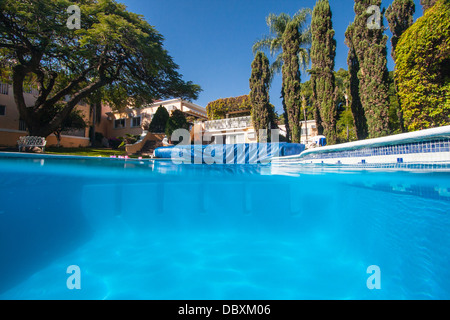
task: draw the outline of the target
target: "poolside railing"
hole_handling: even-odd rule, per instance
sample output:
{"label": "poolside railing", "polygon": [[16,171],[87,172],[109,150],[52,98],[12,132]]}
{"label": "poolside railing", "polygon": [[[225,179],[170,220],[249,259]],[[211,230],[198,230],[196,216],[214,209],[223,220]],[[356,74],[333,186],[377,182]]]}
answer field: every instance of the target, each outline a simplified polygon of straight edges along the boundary
{"label": "poolside railing", "polygon": [[206,121],[204,125],[205,130],[218,130],[237,129],[241,129],[249,127],[252,125],[251,116],[246,117],[230,118],[218,120]]}

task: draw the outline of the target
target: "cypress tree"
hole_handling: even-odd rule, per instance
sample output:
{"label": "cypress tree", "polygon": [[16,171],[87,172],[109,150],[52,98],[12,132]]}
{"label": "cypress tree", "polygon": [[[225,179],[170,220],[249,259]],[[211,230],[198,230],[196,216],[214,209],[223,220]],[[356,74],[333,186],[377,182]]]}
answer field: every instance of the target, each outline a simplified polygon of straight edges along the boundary
{"label": "cypress tree", "polygon": [[284,98],[291,136],[291,143],[299,143],[301,138],[300,133],[301,124],[300,126],[301,90],[301,77],[299,67],[299,63],[298,54],[300,50],[300,34],[298,29],[298,25],[294,22],[290,22],[287,26],[282,39],[283,60],[284,62],[282,68],[282,77],[284,92]]}
{"label": "cypress tree", "polygon": [[151,122],[149,126],[149,131],[153,133],[161,133],[165,132],[166,128],[166,124],[170,116],[169,113],[166,108],[161,105],[162,106],[159,106],[153,117]]}
{"label": "cypress tree", "polygon": [[[388,8],[386,12],[386,17],[388,21],[389,27],[392,34],[391,42],[392,46],[392,50],[391,55],[395,62],[396,57],[395,52],[397,45],[401,35],[413,24],[413,16],[415,12],[415,5],[413,0],[394,0],[392,4]],[[400,99],[398,99],[398,106],[397,115],[400,123],[400,127],[403,133],[405,131],[403,117],[403,113],[401,108]],[[398,91],[397,84],[394,84],[396,93]]]}
{"label": "cypress tree", "polygon": [[434,6],[437,0],[421,0],[420,3],[421,4],[423,8],[423,12],[424,12],[433,6]]}
{"label": "cypress tree", "polygon": [[[346,35],[346,41],[349,45],[350,49],[349,69],[351,76],[352,86],[352,94],[357,85],[358,90],[358,94],[365,117],[367,128],[367,137],[372,138],[389,135],[389,120],[388,115],[389,107],[388,84],[387,57],[387,37],[383,33],[383,19],[380,19],[380,28],[369,28],[368,23],[371,14],[366,11],[373,5],[380,7],[382,0],[355,0],[355,10],[356,16],[354,21],[347,30]],[[364,124],[357,124],[357,122],[362,120],[360,114],[354,114],[355,122],[357,126],[363,128]],[[357,138],[364,138],[365,134],[361,131],[361,136]],[[355,97],[352,96],[352,100],[356,101]],[[356,110],[358,106],[354,106]]]}
{"label": "cypress tree", "polygon": [[165,128],[165,133],[166,135],[169,139],[171,142],[171,137],[174,131],[178,129],[184,129],[188,130],[189,128],[189,124],[187,121],[185,113],[178,109],[175,109],[172,113],[170,117],[168,119]]}
{"label": "cypress tree", "polygon": [[313,12],[311,26],[312,38],[311,57],[312,67],[310,71],[314,106],[316,110],[316,114],[320,115],[320,123],[318,127],[323,127],[323,133],[327,138],[329,144],[336,144],[336,117],[337,113],[335,101],[331,98],[334,94],[335,88],[334,70],[336,50],[336,41],[334,38],[334,32],[332,24],[332,14],[328,0],[318,0]]}
{"label": "cypress tree", "polygon": [[392,4],[388,8],[386,12],[386,16],[392,36],[391,40],[392,46],[392,56],[395,62],[395,50],[400,37],[413,23],[413,16],[415,12],[415,4],[413,0],[394,0]]}
{"label": "cypress tree", "polygon": [[[252,71],[250,81],[250,97],[252,108],[252,122],[257,135],[258,141],[260,141],[259,130],[264,129],[268,130],[271,129],[271,123],[273,120],[271,116],[271,109],[269,97],[270,69],[269,61],[266,55],[262,52],[258,51],[252,63]],[[268,139],[270,139],[270,134],[268,134]]]}
{"label": "cypress tree", "polygon": [[345,34],[346,39],[345,40],[346,45],[349,47],[349,51],[347,60],[349,76],[349,92],[351,104],[350,105],[354,121],[356,133],[356,136],[358,140],[366,139],[368,135],[367,123],[364,111],[359,93],[359,81],[358,77],[359,67],[359,61],[357,57],[355,52],[355,48],[352,40],[353,26],[354,25],[350,25]]}

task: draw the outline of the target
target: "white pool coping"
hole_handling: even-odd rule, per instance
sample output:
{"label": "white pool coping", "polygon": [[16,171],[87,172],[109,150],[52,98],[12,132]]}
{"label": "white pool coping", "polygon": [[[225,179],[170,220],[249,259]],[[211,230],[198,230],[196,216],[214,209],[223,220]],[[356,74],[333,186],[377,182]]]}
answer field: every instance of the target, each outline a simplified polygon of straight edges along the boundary
{"label": "white pool coping", "polygon": [[[314,159],[304,160],[307,155],[330,153],[363,149],[367,149],[379,147],[399,145],[417,142],[422,142],[440,139],[450,139],[450,126],[435,128],[378,138],[363,140],[347,143],[322,147],[306,150],[299,155],[284,157],[279,157],[272,159],[272,163],[283,162],[296,162],[301,163],[305,162],[310,163],[345,164],[357,164],[366,159],[370,158],[372,163],[392,163],[397,161],[397,155],[371,156],[371,157],[350,157],[342,158],[336,157],[332,159]],[[408,155],[402,155],[406,162],[450,162],[450,152],[436,152],[434,153],[419,153]]]}

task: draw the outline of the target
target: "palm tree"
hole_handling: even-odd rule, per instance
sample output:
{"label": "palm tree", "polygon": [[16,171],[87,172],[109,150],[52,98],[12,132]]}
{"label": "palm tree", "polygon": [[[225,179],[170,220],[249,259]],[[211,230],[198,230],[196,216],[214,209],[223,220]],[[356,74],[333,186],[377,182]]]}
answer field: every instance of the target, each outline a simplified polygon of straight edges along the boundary
{"label": "palm tree", "polygon": [[259,51],[264,50],[268,50],[271,56],[275,58],[275,60],[271,66],[271,75],[277,74],[281,73],[281,69],[283,64],[282,47],[282,37],[289,22],[295,21],[298,26],[300,34],[300,44],[301,48],[299,54],[299,64],[304,72],[310,63],[310,51],[308,47],[311,43],[311,31],[310,26],[308,23],[308,17],[311,16],[312,10],[308,8],[300,9],[293,17],[285,13],[282,13],[277,16],[276,14],[272,13],[266,18],[266,23],[270,30],[270,34],[263,37],[255,42],[252,48],[253,53],[255,54]]}
{"label": "palm tree", "polygon": [[[270,73],[270,83],[272,82],[275,74],[280,74],[283,66],[283,56],[282,51],[283,35],[287,26],[291,21],[295,21],[299,29],[300,37],[300,50],[298,55],[300,68],[305,72],[310,62],[310,51],[308,47],[311,43],[311,31],[310,24],[308,24],[308,17],[312,15],[312,10],[308,8],[303,8],[292,17],[284,12],[278,15],[271,13],[266,19],[266,23],[269,28],[270,34],[263,37],[255,42],[252,48],[253,53],[255,54],[259,51],[268,50],[271,56],[276,60],[272,63]],[[290,136],[290,130],[288,121],[288,117],[284,116],[288,141]],[[286,107],[284,101],[284,85],[281,90],[283,109],[286,115]]]}

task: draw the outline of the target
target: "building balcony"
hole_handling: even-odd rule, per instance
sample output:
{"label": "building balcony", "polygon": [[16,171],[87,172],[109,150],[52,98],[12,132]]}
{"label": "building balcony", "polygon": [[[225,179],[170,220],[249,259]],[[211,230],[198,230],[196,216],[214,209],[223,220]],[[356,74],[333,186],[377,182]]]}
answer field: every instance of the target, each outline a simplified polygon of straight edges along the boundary
{"label": "building balcony", "polygon": [[204,122],[204,127],[205,131],[225,130],[236,129],[244,129],[249,127],[252,126],[251,116],[245,116],[247,117],[231,118],[218,120],[208,121]]}

